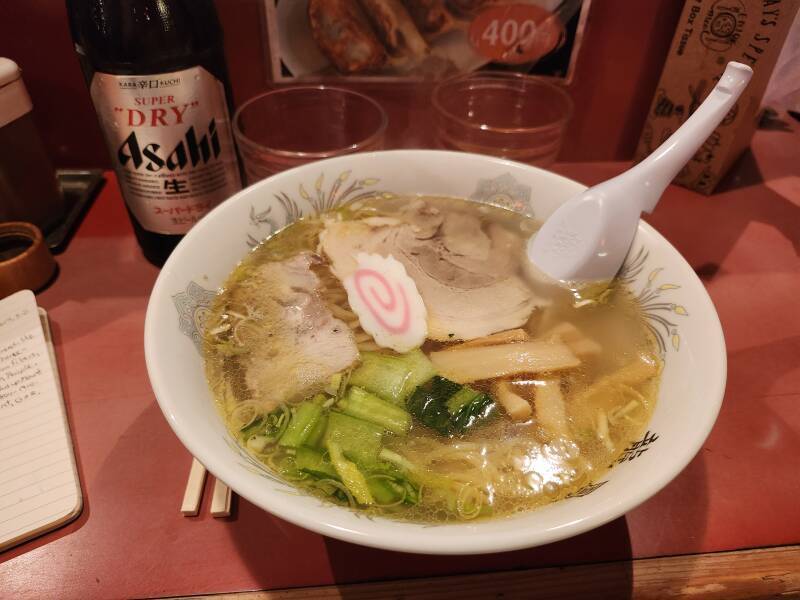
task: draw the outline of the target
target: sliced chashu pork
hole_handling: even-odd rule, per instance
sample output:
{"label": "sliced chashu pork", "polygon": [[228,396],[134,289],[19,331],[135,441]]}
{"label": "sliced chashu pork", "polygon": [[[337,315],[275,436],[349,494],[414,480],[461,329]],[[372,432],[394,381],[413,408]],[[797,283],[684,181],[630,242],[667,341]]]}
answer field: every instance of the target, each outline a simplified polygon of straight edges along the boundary
{"label": "sliced chashu pork", "polygon": [[256,326],[247,328],[246,343],[250,350],[244,360],[244,381],[253,397],[269,411],[280,403],[300,400],[321,391],[332,375],[349,367],[358,359],[358,350],[351,329],[343,322],[333,316],[319,295],[320,281],[310,267],[316,258],[307,252],[283,261],[266,263],[257,268],[246,284],[232,290],[231,303],[249,306],[257,319]]}
{"label": "sliced chashu pork", "polygon": [[360,252],[375,253],[385,256],[391,255],[403,263],[409,275],[415,282],[428,311],[428,337],[437,340],[469,340],[524,324],[539,301],[516,272],[522,250],[520,238],[501,226],[493,224],[484,229],[476,215],[436,208],[421,201],[415,203],[401,215],[399,223],[369,219],[350,221],[329,221],[320,236],[320,249],[330,258],[335,275],[343,280],[356,269],[355,255]]}

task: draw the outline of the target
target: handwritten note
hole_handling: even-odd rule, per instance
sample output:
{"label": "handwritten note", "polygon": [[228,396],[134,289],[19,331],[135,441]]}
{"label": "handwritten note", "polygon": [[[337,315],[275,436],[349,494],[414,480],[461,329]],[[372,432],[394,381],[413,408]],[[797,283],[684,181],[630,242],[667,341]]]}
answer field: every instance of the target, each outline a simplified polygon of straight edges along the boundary
{"label": "handwritten note", "polygon": [[21,291],[0,301],[0,551],[52,529],[74,518],[81,510],[82,502],[77,473],[46,314],[37,307],[34,296],[30,291]]}

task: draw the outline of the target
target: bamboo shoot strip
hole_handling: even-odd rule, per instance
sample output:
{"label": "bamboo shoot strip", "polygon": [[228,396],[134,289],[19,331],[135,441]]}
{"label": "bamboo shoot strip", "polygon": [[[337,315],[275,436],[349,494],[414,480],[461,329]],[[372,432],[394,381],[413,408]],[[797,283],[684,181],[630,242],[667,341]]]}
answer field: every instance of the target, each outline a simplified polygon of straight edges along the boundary
{"label": "bamboo shoot strip", "polygon": [[546,332],[542,337],[544,339],[565,342],[573,353],[582,358],[590,356],[599,356],[602,352],[602,346],[594,340],[584,335],[580,329],[570,322],[564,321]]}
{"label": "bamboo shoot strip", "polygon": [[642,354],[638,359],[612,373],[603,377],[573,397],[573,401],[578,402],[584,401],[606,390],[611,386],[622,384],[628,386],[635,387],[647,380],[657,375],[660,369],[660,365],[656,358],[648,355]]}
{"label": "bamboo shoot strip", "polygon": [[198,514],[207,472],[204,466],[195,458],[193,458],[190,473],[187,482],[181,508],[181,513],[185,516],[195,516]]}
{"label": "bamboo shoot strip", "polygon": [[563,321],[550,329],[540,337],[547,339],[558,339],[566,343],[581,340],[584,336],[582,332],[572,323],[567,321]]}
{"label": "bamboo shoot strip", "polygon": [[517,342],[529,341],[530,337],[526,331],[522,329],[511,329],[471,340],[452,346],[448,349],[455,349],[496,345]]}
{"label": "bamboo shoot strip", "polygon": [[532,409],[530,403],[526,400],[514,392],[509,382],[503,381],[496,383],[493,387],[493,392],[496,400],[506,411],[512,420],[517,421],[525,421],[532,415]]}
{"label": "bamboo shoot strip", "polygon": [[584,338],[580,340],[568,343],[571,350],[582,359],[593,356],[598,356],[602,354],[602,346],[594,340],[589,338]]}
{"label": "bamboo shoot strip", "polygon": [[564,400],[559,380],[550,379],[543,381],[541,385],[536,385],[534,403],[536,418],[543,429],[555,438],[569,435],[568,424]]}
{"label": "bamboo shoot strip", "polygon": [[445,377],[459,383],[463,383],[500,377],[505,377],[522,373],[534,373],[560,370],[576,367],[581,362],[569,349],[565,344],[556,342],[529,341],[486,347],[450,349],[431,353],[429,358],[440,373]]}

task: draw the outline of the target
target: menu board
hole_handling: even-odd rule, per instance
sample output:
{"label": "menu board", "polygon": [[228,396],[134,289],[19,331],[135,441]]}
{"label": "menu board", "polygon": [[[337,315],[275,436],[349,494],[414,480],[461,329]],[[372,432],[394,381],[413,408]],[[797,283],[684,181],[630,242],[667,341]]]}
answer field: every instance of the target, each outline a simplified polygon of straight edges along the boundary
{"label": "menu board", "polygon": [[278,82],[346,78],[352,80],[393,81],[438,79],[479,70],[510,71],[551,77],[570,82],[591,0],[264,0],[272,80]]}

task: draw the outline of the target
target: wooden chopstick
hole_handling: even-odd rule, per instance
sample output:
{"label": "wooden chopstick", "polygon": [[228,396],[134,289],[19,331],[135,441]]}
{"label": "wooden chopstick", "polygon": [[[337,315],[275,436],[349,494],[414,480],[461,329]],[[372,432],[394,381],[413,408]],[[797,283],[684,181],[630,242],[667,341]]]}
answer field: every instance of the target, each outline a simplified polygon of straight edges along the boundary
{"label": "wooden chopstick", "polygon": [[185,516],[195,516],[198,514],[201,501],[207,472],[205,467],[195,458],[193,458],[190,473],[187,482],[181,508],[181,513]]}
{"label": "wooden chopstick", "polygon": [[212,516],[217,518],[230,516],[231,510],[231,501],[232,493],[230,488],[225,483],[216,478],[213,492],[210,512]]}
{"label": "wooden chopstick", "polygon": [[[187,482],[181,507],[181,513],[185,516],[195,516],[199,513],[207,472],[206,468],[194,457]],[[231,508],[232,491],[225,483],[216,478],[214,486],[210,510],[212,516],[218,518],[230,516]]]}

